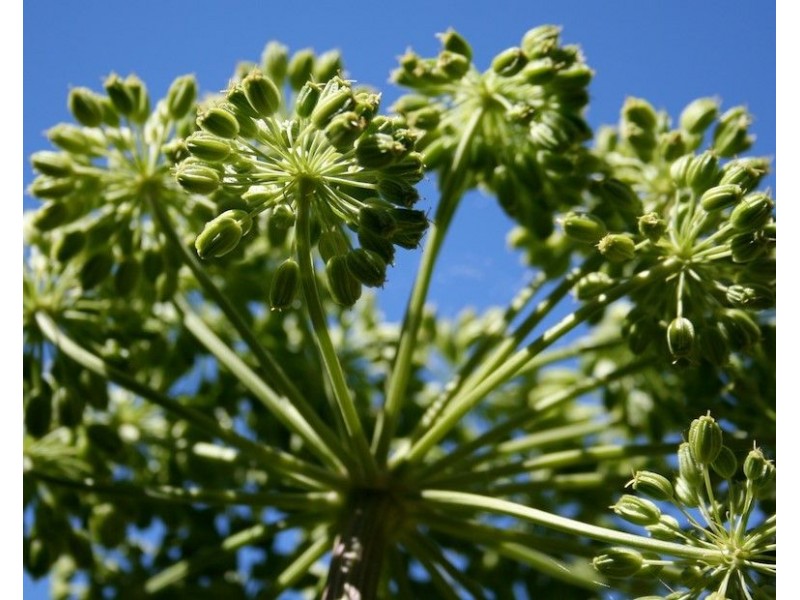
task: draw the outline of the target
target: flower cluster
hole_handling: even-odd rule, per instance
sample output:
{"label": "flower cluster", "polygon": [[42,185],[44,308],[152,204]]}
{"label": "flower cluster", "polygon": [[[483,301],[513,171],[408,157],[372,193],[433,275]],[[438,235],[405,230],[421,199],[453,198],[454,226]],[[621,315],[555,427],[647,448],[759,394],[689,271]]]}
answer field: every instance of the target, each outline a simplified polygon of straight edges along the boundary
{"label": "flower cluster", "polygon": [[[362,285],[381,286],[385,282],[387,265],[394,263],[395,246],[416,249],[429,223],[424,212],[412,208],[420,197],[413,186],[423,178],[422,156],[414,150],[417,133],[401,119],[378,115],[380,96],[343,79],[337,55],[327,54],[317,58],[307,50],[290,57],[282,45],[268,46],[261,67],[250,68],[224,95],[203,107],[196,120],[200,130],[185,139],[189,156],[176,169],[177,182],[189,192],[208,195],[218,208],[217,214],[198,235],[195,245],[200,258],[220,257],[235,249],[263,214],[270,244],[294,249],[275,275],[270,294],[271,308],[278,310],[291,306],[299,289],[301,253],[315,246],[326,265],[328,286],[335,301],[349,307],[360,297]],[[346,229],[356,233],[356,243]]]}
{"label": "flower cluster", "polygon": [[394,104],[394,109],[405,116],[410,124],[426,132],[418,144],[423,150],[427,168],[440,170],[444,181],[453,170],[468,174],[467,186],[481,185],[495,195],[506,212],[539,239],[547,238],[553,230],[553,211],[578,201],[585,184],[590,157],[580,144],[591,137],[591,131],[581,115],[589,97],[586,89],[594,73],[585,63],[578,46],[560,46],[560,27],[543,26],[527,31],[518,47],[512,47],[498,54],[484,73],[473,65],[471,46],[453,29],[441,35],[442,49],[436,58],[423,58],[410,51],[400,58],[400,66],[393,73],[393,81],[414,90]]}
{"label": "flower cluster", "polygon": [[[692,421],[686,440],[678,448],[678,475],[673,481],[656,472],[638,471],[629,484],[637,494],[624,494],[612,508],[619,517],[631,524],[644,527],[652,538],[678,545],[669,559],[660,552],[643,552],[624,546],[609,549],[594,559],[595,568],[606,576],[614,578],[658,578],[675,590],[665,597],[676,600],[689,600],[699,598],[752,598],[751,590],[767,593],[775,574],[776,516],[762,518],[757,502],[774,498],[775,467],[758,448],[751,449],[741,461],[724,442],[722,428],[709,414]],[[681,545],[690,551],[681,557]]]}
{"label": "flower cluster", "polygon": [[[625,102],[619,127],[600,134],[596,153],[606,164],[600,177],[589,186],[594,203],[584,210],[568,213],[563,220],[564,234],[590,248],[593,244],[607,261],[600,273],[594,273],[578,286],[580,299],[591,299],[619,282],[659,265],[665,266],[661,285],[649,285],[630,294],[635,306],[628,316],[626,330],[633,351],[640,354],[656,339],[664,339],[662,347],[678,365],[707,361],[715,366],[727,363],[730,352],[747,350],[758,344],[761,336],[756,312],[772,308],[775,301],[775,248],[776,230],[773,198],[756,188],[769,167],[766,159],[734,156],[748,148],[753,139],[748,133],[749,115],[739,106],[719,116],[717,102],[704,98],[687,105],[680,117],[678,127],[672,129],[668,118],[643,100],[631,98]],[[705,137],[710,139],[710,149],[699,151]]]}

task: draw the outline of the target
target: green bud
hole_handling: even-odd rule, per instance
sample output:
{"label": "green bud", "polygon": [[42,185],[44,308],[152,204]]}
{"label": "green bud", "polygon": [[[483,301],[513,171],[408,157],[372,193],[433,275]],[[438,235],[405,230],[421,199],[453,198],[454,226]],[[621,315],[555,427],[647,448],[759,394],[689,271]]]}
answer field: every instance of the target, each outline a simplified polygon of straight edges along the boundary
{"label": "green bud", "polygon": [[543,25],[530,30],[525,33],[522,39],[520,46],[528,57],[532,59],[549,55],[558,47],[561,28],[553,25]]}
{"label": "green bud", "polygon": [[577,241],[589,244],[596,244],[608,233],[605,224],[600,218],[588,213],[580,212],[571,212],[564,218],[563,225],[565,234],[571,238]]}
{"label": "green bud", "polygon": [[773,204],[772,200],[764,193],[754,193],[746,196],[734,209],[731,214],[730,222],[734,229],[744,232],[750,232],[758,230],[765,226],[770,220],[772,216]]}
{"label": "green bud", "polygon": [[372,251],[382,258],[386,264],[394,264],[395,251],[394,244],[384,237],[378,235],[364,228],[359,228],[358,235],[359,244],[365,249]]}
{"label": "green bud", "polygon": [[711,464],[712,469],[720,476],[726,479],[731,479],[734,475],[738,467],[738,462],[732,450],[724,445],[720,448],[720,452]]}
{"label": "green bud", "polygon": [[131,91],[122,79],[117,74],[113,73],[104,80],[104,87],[113,106],[120,115],[127,116],[131,114],[135,109],[134,98]]}
{"label": "green bud", "polygon": [[760,342],[761,338],[761,331],[757,324],[748,313],[740,309],[725,309],[720,317],[720,322],[726,333],[732,349],[737,350],[748,348]]}
{"label": "green bud", "polygon": [[177,120],[187,115],[195,102],[197,95],[197,85],[194,75],[184,75],[175,79],[168,90],[166,101],[167,109],[172,118]]}
{"label": "green bud", "polygon": [[135,256],[127,256],[117,266],[114,276],[114,283],[115,291],[118,296],[127,296],[135,290],[140,278],[142,269],[140,263]]}
{"label": "green bud", "polygon": [[688,437],[688,441],[693,454],[698,463],[704,465],[712,464],[718,455],[723,444],[722,434],[722,430],[718,423],[709,415],[704,415],[697,419],[693,420],[690,426]]}
{"label": "green bud", "polygon": [[628,494],[624,494],[615,505],[611,506],[612,510],[619,516],[629,522],[641,526],[657,524],[661,515],[660,509],[652,502],[646,499],[636,496]]}
{"label": "green bud", "polygon": [[306,82],[298,93],[295,103],[295,113],[302,118],[308,118],[312,113],[319,99],[321,91],[320,86],[313,82]]}
{"label": "green bud", "polygon": [[711,212],[717,210],[721,210],[738,204],[742,198],[742,190],[737,184],[726,184],[713,187],[704,192],[700,199],[700,204],[706,211]]}
{"label": "green bud", "polygon": [[472,57],[472,50],[470,44],[461,35],[451,28],[445,32],[437,35],[440,40],[444,50],[460,55],[467,59],[467,61],[471,61]]}
{"label": "green bud", "polygon": [[601,574],[607,577],[614,578],[628,578],[639,572],[643,565],[643,556],[638,552],[631,549],[619,547],[620,548],[611,548],[602,554],[595,557],[592,562],[595,569]]}
{"label": "green bud", "polygon": [[682,187],[687,185],[687,180],[689,167],[694,158],[693,154],[687,154],[682,156],[673,162],[670,167],[670,176],[677,186]]}
{"label": "green bud", "polygon": [[708,127],[713,123],[716,118],[718,111],[718,102],[712,98],[701,98],[692,102],[684,108],[680,116],[679,121],[681,129],[693,134],[698,135],[703,134]]}
{"label": "green bud", "polygon": [[329,124],[336,113],[342,111],[347,110],[353,101],[353,96],[350,87],[345,85],[340,87],[333,85],[333,79],[321,94],[320,98],[311,114],[311,120],[318,128],[323,129]]}
{"label": "green bud", "polygon": [[315,56],[313,50],[307,48],[295,52],[288,64],[287,69],[287,73],[290,85],[296,91],[302,88],[305,83],[310,80],[314,67]]}
{"label": "green bud", "polygon": [[356,248],[345,255],[347,267],[352,274],[364,285],[371,287],[381,287],[385,283],[386,277],[386,263],[378,253],[362,248]]}
{"label": "green bud", "polygon": [[286,259],[278,268],[273,276],[270,288],[269,300],[271,310],[276,311],[281,311],[291,307],[295,300],[300,286],[300,269],[298,263],[293,259]]}
{"label": "green bud", "polygon": [[438,54],[436,65],[436,69],[440,72],[446,75],[449,79],[454,80],[459,79],[465,75],[469,70],[471,64],[469,59],[460,54],[444,50]]}
{"label": "green bud", "polygon": [[641,216],[638,219],[638,228],[640,233],[652,242],[655,243],[663,236],[666,231],[667,226],[665,221],[655,211]]}
{"label": "green bud", "polygon": [[691,321],[684,317],[677,317],[671,321],[667,329],[667,340],[670,353],[675,357],[680,358],[688,356],[692,351],[694,345],[695,335],[694,327]]}
{"label": "green bud", "polygon": [[236,117],[231,111],[221,106],[217,106],[208,109],[199,115],[197,119],[198,126],[204,130],[214,135],[227,139],[235,138],[239,132],[240,126]]}
{"label": "green bud", "polygon": [[34,181],[29,188],[29,192],[36,197],[44,199],[59,199],[69,194],[74,188],[75,184],[75,180],[71,178],[54,178],[46,176],[39,176]]}
{"label": "green bud", "polygon": [[69,155],[65,153],[46,151],[35,152],[31,157],[31,165],[41,174],[56,178],[62,178],[71,175],[73,163]]}
{"label": "green bud", "polygon": [[106,251],[98,251],[87,259],[82,266],[79,275],[81,286],[84,290],[90,290],[98,285],[111,273],[114,263],[112,256]]}
{"label": "green bud", "polygon": [[597,243],[598,251],[608,260],[612,262],[624,262],[633,259],[635,255],[635,243],[630,237],[624,234],[608,234]]}
{"label": "green bud", "polygon": [[[693,487],[702,485],[703,479],[703,470],[701,465],[696,458],[689,442],[684,442],[679,445],[678,454],[678,462],[680,478],[689,486]],[[678,491],[678,483],[676,480],[675,488],[676,494]]]}
{"label": "green bud", "polygon": [[505,77],[509,77],[515,75],[521,71],[528,61],[528,59],[520,47],[511,47],[496,55],[491,64],[493,71],[499,75]]}
{"label": "green bud", "polygon": [[282,84],[286,76],[289,62],[287,47],[275,41],[271,41],[266,45],[262,55],[262,62],[263,72],[278,85]]}
{"label": "green bud", "polygon": [[743,463],[743,471],[746,478],[758,487],[768,483],[775,475],[775,465],[765,457],[761,449],[755,448],[749,452]]}
{"label": "green bud", "polygon": [[247,99],[250,105],[259,117],[269,117],[277,111],[281,103],[281,92],[272,80],[264,76],[257,70],[252,70],[244,79],[241,83],[242,88]]}
{"label": "green bud", "polygon": [[206,195],[211,194],[219,188],[221,181],[219,171],[209,166],[201,164],[189,162],[184,162],[178,169],[176,173],[176,178],[179,184],[188,192]]}
{"label": "green bud", "polygon": [[380,171],[388,178],[395,178],[403,180],[406,183],[412,185],[422,180],[425,172],[425,168],[421,153],[414,151],[406,154],[395,162],[385,167]]}
{"label": "green bud", "polygon": [[326,273],[328,282],[328,286],[334,300],[338,304],[347,307],[354,305],[361,295],[361,284],[349,270],[345,256],[333,256],[326,264]]}
{"label": "green bud", "polygon": [[103,111],[100,99],[92,90],[82,87],[71,89],[68,98],[68,105],[70,110],[77,121],[83,125],[89,127],[97,127],[102,123],[103,117]]}
{"label": "green bud", "polygon": [[221,257],[236,248],[243,234],[242,226],[237,220],[228,216],[224,217],[220,216],[206,224],[203,230],[197,237],[195,241],[195,247],[199,257],[204,259],[210,257]]}
{"label": "green bud", "polygon": [[716,155],[709,151],[701,154],[693,158],[688,167],[686,174],[686,184],[696,192],[701,192],[714,185],[717,181],[719,177],[718,164],[718,159]]}
{"label": "green bud", "polygon": [[589,98],[582,89],[587,87],[591,81],[594,73],[589,67],[583,64],[575,64],[567,68],[556,70],[554,79],[549,84],[561,92],[581,92],[578,96],[579,100],[575,105],[581,106],[585,105]]}
{"label": "green bud", "polygon": [[643,131],[652,132],[656,127],[658,122],[658,118],[655,110],[650,103],[643,99],[631,97],[627,97],[625,101],[622,110],[622,116],[623,120],[634,124]]}
{"label": "green bud", "polygon": [[720,156],[727,157],[736,155],[750,148],[754,140],[753,136],[748,135],[748,128],[751,123],[751,117],[744,107],[736,107],[729,110],[720,117],[720,121],[714,132],[712,145],[715,152]]}
{"label": "green bud", "polygon": [[670,500],[674,494],[673,486],[667,478],[657,473],[648,471],[637,471],[632,479],[628,484],[635,490],[655,500],[660,501]]}

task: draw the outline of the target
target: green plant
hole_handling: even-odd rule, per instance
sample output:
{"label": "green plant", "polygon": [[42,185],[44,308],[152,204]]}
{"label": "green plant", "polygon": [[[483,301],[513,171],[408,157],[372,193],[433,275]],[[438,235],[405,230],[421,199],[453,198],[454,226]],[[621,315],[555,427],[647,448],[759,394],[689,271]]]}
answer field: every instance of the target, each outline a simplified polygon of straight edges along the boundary
{"label": "green plant", "polygon": [[[31,194],[44,203],[25,217],[28,252],[24,272],[25,506],[34,516],[25,540],[26,569],[35,577],[50,573],[56,595],[200,597],[277,596],[294,590],[326,598],[425,597],[602,596],[605,590],[680,598],[768,598],[775,572],[775,467],[753,440],[772,452],[775,434],[775,224],[772,197],[758,188],[769,161],[743,155],[752,144],[747,111],[705,98],[689,103],[675,122],[642,99],[627,99],[617,126],[594,132],[583,118],[593,73],[577,47],[562,44],[557,26],[532,29],[482,73],[472,63],[470,46],[455,30],[441,34],[442,52],[430,59],[407,51],[392,79],[411,91],[382,114],[379,93],[347,81],[339,53],[290,52],[276,42],[267,45],[260,64],[241,64],[226,92],[199,102],[193,77],[178,77],[165,98],[152,105],[143,81],[109,75],[102,93],[76,87],[68,98],[76,124],[59,124],[47,133],[56,150],[34,153]],[[466,192],[478,187],[494,197],[517,224],[509,238],[531,267],[531,280],[505,307],[448,321],[425,304],[442,243]],[[403,323],[384,323],[365,287],[383,287],[396,254],[420,248],[422,257]],[[416,208],[418,181],[434,174],[440,194],[430,215]],[[579,307],[563,316],[570,294]]]}

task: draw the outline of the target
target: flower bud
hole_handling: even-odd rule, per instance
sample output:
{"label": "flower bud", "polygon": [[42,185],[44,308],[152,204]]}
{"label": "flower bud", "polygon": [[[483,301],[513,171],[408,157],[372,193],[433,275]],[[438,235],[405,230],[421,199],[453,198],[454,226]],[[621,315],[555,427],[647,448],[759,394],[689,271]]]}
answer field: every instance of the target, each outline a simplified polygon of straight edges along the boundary
{"label": "flower bud", "polygon": [[532,59],[547,56],[558,48],[561,28],[553,25],[542,25],[526,32],[523,37],[520,46],[528,57]]}
{"label": "flower bud", "polygon": [[287,47],[275,41],[271,41],[266,45],[261,58],[263,72],[278,85],[282,84],[287,72],[289,59]]}
{"label": "flower bud", "polygon": [[640,233],[652,242],[655,243],[663,236],[666,231],[667,226],[665,221],[656,212],[652,212],[641,216],[638,219],[638,228]]}
{"label": "flower bud", "polygon": [[470,44],[461,35],[451,28],[445,32],[437,35],[440,40],[444,50],[460,55],[467,59],[467,61],[471,61],[472,57],[472,50]]}
{"label": "flower bud", "polygon": [[198,116],[197,121],[198,126],[204,130],[214,135],[227,139],[235,138],[239,132],[240,127],[236,117],[230,110],[221,106],[217,106],[206,110]]}
{"label": "flower bud", "polygon": [[72,161],[69,155],[65,153],[48,151],[35,152],[31,157],[31,163],[34,169],[43,175],[46,175],[57,178],[61,178],[66,177],[72,174]]}
{"label": "flower bud", "polygon": [[357,248],[345,254],[346,263],[349,270],[362,284],[371,287],[381,287],[385,283],[386,277],[386,263],[380,255],[370,250],[362,248]]}
{"label": "flower bud", "polygon": [[300,89],[311,77],[314,67],[315,55],[311,49],[303,49],[294,53],[287,67],[287,73],[290,85],[296,91]]}
{"label": "flower bud", "polygon": [[361,295],[361,284],[348,269],[347,262],[344,256],[333,256],[326,264],[326,272],[329,289],[335,302],[343,306],[348,307],[354,305]]}
{"label": "flower bud", "polygon": [[747,196],[735,207],[730,216],[730,222],[734,229],[744,232],[751,232],[762,228],[768,223],[772,216],[773,203],[769,197],[763,193],[754,193]]}
{"label": "flower bud", "polygon": [[747,286],[735,284],[728,287],[726,291],[726,299],[734,308],[747,308],[761,310],[770,308],[775,305],[775,296],[773,291],[764,286],[760,286],[755,284]]}
{"label": "flower bud", "polygon": [[622,518],[631,523],[642,526],[657,524],[661,515],[660,509],[652,502],[646,499],[636,496],[628,494],[624,494],[612,508],[615,513]]}
{"label": "flower bud", "polygon": [[250,215],[246,210],[240,209],[229,209],[220,214],[218,218],[230,218],[236,221],[241,227],[243,236],[248,234],[252,227],[253,221]]}
{"label": "flower bud", "polygon": [[70,217],[69,211],[67,207],[64,203],[55,201],[49,201],[40,207],[34,215],[32,222],[33,226],[38,230],[42,232],[49,231],[58,227],[68,221]]}
{"label": "flower bud", "polygon": [[639,471],[635,473],[634,477],[628,484],[635,490],[655,500],[660,501],[668,500],[672,498],[674,493],[673,487],[667,478],[657,473],[648,471]]}
{"label": "flower bud", "polygon": [[494,72],[503,77],[509,77],[515,75],[522,70],[528,61],[527,57],[519,47],[511,47],[500,53],[492,60],[491,67]]}
{"label": "flower bud", "polygon": [[360,139],[356,147],[356,156],[359,163],[365,168],[380,169],[392,163],[406,152],[405,147],[391,136],[386,134],[376,133],[378,134],[368,135]]}
{"label": "flower bud", "polygon": [[206,195],[210,194],[217,190],[221,182],[219,172],[212,167],[196,163],[186,162],[178,167],[176,174],[176,178],[179,184],[188,192]]}
{"label": "flower bud", "polygon": [[627,578],[632,576],[639,572],[643,565],[643,559],[641,554],[633,549],[621,548],[611,548],[602,554],[595,557],[592,562],[595,569],[602,575],[612,578]]}
{"label": "flower bud", "polygon": [[742,190],[738,185],[732,184],[725,184],[713,187],[704,192],[700,199],[700,203],[704,210],[708,212],[719,210],[733,206],[739,203],[742,198]]}
{"label": "flower bud", "polygon": [[318,82],[325,82],[340,74],[343,68],[341,53],[337,50],[330,50],[317,57],[313,70],[314,80]]}
{"label": "flower bud", "polygon": [[210,257],[221,257],[236,248],[243,234],[242,228],[238,221],[228,216],[224,217],[220,216],[206,224],[203,230],[197,237],[195,241],[195,247],[199,257],[203,259]]}
{"label": "flower bud", "polygon": [[624,234],[608,234],[599,241],[597,245],[599,251],[606,259],[612,262],[624,262],[633,259],[635,255],[635,243],[630,237]]}
{"label": "flower bud", "polygon": [[113,73],[104,80],[104,87],[109,98],[115,110],[122,116],[128,116],[134,111],[135,107],[134,98],[131,91],[122,79],[117,74]]}
{"label": "flower bud", "polygon": [[134,291],[140,279],[142,269],[140,263],[135,256],[127,256],[118,264],[114,276],[114,286],[116,294],[121,297],[127,296]]}
{"label": "flower bud", "polygon": [[102,123],[103,115],[102,105],[99,98],[92,90],[82,87],[71,89],[68,98],[68,105],[70,110],[77,121],[83,125],[89,127],[97,127]]}
{"label": "flower bud", "polygon": [[263,75],[257,70],[252,70],[244,79],[241,83],[242,88],[247,99],[251,107],[259,117],[269,117],[277,111],[281,103],[281,95],[280,91],[273,81]]}
{"label": "flower bud", "polygon": [[714,131],[712,145],[713,149],[719,156],[730,157],[745,151],[751,146],[754,140],[753,136],[748,135],[748,128],[751,123],[751,117],[744,107],[736,107],[729,110],[720,117],[720,121]]}
{"label": "flower bud", "polygon": [[718,423],[709,415],[705,415],[691,422],[688,437],[688,441],[693,454],[698,463],[705,465],[712,463],[718,455],[723,445],[722,434],[722,430]]}
{"label": "flower bud", "polygon": [[312,113],[320,97],[321,90],[318,84],[309,81],[305,83],[298,93],[295,102],[295,113],[302,118],[308,118]]}
{"label": "flower bud", "polygon": [[681,129],[693,134],[700,135],[713,123],[716,118],[718,110],[718,102],[712,98],[701,98],[692,102],[684,108],[680,116],[679,121]]}
{"label": "flower bud", "polygon": [[686,182],[694,191],[699,193],[714,185],[718,179],[718,160],[716,155],[711,152],[705,152],[691,159],[687,169],[686,176]]}
{"label": "flower bud", "polygon": [[184,75],[175,79],[168,90],[166,101],[167,109],[173,119],[180,119],[188,114],[196,99],[197,95],[197,85],[194,75]]}
{"label": "flower bud", "polygon": [[731,257],[735,263],[748,263],[753,261],[762,256],[768,248],[768,244],[765,238],[752,232],[736,234],[730,238]]}
{"label": "flower bud", "polygon": [[270,309],[274,311],[281,311],[291,307],[295,300],[300,286],[300,269],[298,263],[293,259],[287,259],[278,267],[272,279],[269,296]]}
{"label": "flower bud", "polygon": [[721,477],[727,479],[731,479],[735,474],[738,467],[738,462],[732,450],[724,445],[720,448],[720,452],[711,464],[712,469]]}
{"label": "flower bud", "polygon": [[667,340],[670,353],[675,357],[680,358],[688,356],[691,352],[694,346],[695,334],[694,327],[691,321],[684,317],[677,317],[671,321],[667,329]]}
{"label": "flower bud", "polygon": [[688,149],[684,135],[679,131],[670,131],[659,136],[659,151],[665,161],[673,161],[686,153]]}
{"label": "flower bud", "polygon": [[589,244],[597,244],[607,233],[606,227],[604,223],[600,218],[588,213],[580,212],[571,212],[564,218],[563,225],[564,231],[567,236],[577,241]]}
{"label": "flower bud", "polygon": [[384,200],[401,207],[411,208],[419,199],[419,193],[414,186],[400,180],[386,177],[379,179],[377,188],[380,195]]}
{"label": "flower bud", "polygon": [[113,258],[107,251],[101,250],[89,257],[82,266],[79,275],[81,286],[84,290],[90,290],[98,285],[110,274],[114,264]]}

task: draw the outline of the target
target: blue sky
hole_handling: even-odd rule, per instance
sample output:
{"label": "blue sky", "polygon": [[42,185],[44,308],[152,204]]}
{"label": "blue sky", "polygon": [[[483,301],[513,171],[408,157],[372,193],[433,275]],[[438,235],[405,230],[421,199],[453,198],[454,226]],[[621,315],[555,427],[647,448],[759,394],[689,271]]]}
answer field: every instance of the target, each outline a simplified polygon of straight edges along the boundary
{"label": "blue sky", "polygon": [[[596,70],[588,119],[593,126],[615,122],[626,96],[642,97],[676,117],[687,102],[702,95],[721,98],[723,109],[743,103],[754,115],[755,153],[773,157],[776,153],[776,4],[753,0],[672,0],[668,2],[563,0],[557,2],[496,0],[488,2],[358,2],[155,1],[85,0],[81,2],[41,1],[24,3],[23,12],[23,182],[26,186],[33,177],[26,156],[49,145],[42,132],[58,122],[71,119],[65,101],[71,86],[86,86],[100,90],[105,76],[114,71],[124,75],[134,72],[147,83],[153,97],[160,99],[175,76],[194,72],[203,91],[221,91],[239,60],[258,60],[266,41],[279,40],[293,50],[310,47],[318,51],[340,48],[351,78],[383,89],[385,108],[401,93],[386,81],[398,58],[409,46],[423,55],[434,55],[440,47],[435,34],[452,26],[471,42],[478,67],[486,68],[496,53],[517,43],[528,28],[547,23],[563,25],[562,40],[581,45],[590,65]],[[517,256],[507,251],[504,240],[510,224],[491,200],[474,193],[461,208],[432,287],[432,297],[442,310],[451,314],[468,305],[482,308],[507,301],[527,275]],[[399,319],[418,255],[403,253],[379,299],[390,318]],[[25,598],[47,598],[46,585],[29,586],[26,579]],[[434,186],[426,186],[420,208],[430,208],[436,202]],[[774,174],[766,183],[777,192]],[[25,197],[26,208],[35,205]]]}

